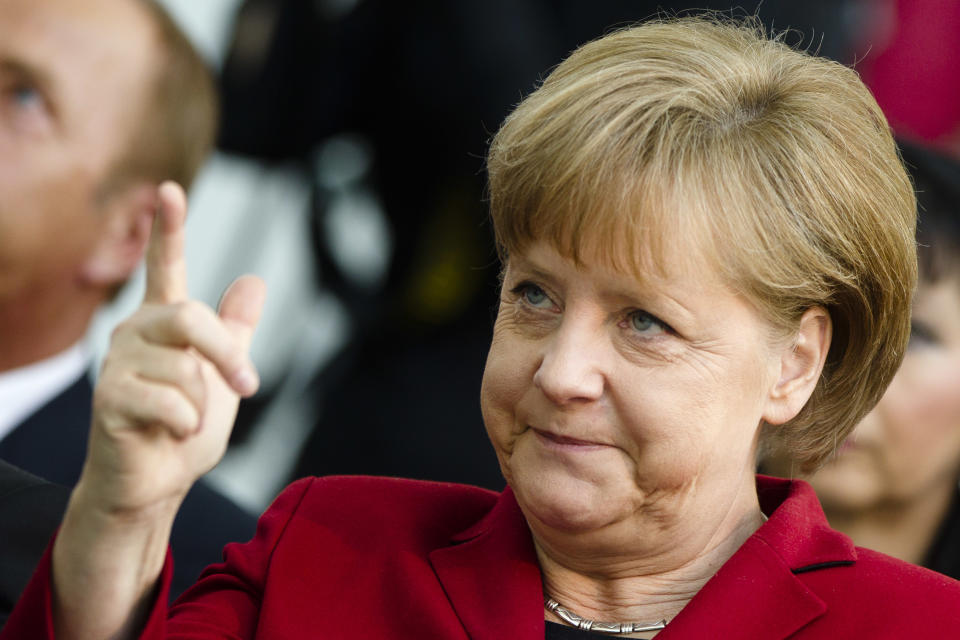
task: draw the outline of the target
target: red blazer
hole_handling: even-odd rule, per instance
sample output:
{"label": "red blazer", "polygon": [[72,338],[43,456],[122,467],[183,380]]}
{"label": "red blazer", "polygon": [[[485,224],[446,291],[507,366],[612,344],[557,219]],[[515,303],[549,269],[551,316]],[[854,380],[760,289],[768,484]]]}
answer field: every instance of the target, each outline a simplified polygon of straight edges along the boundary
{"label": "red blazer", "polygon": [[[168,611],[165,605],[172,567],[169,558],[143,638],[278,638],[543,640],[544,632],[541,580],[530,534],[510,489],[499,495],[472,487],[401,480],[355,477],[299,480],[284,491],[261,518],[255,538],[249,543],[227,545],[224,562],[207,568],[200,580]],[[762,508],[770,516],[658,636],[658,640],[715,638],[742,639],[960,638],[960,582],[853,545],[847,537],[830,529],[808,484],[759,477],[758,487]],[[0,638],[51,638],[49,552]]]}

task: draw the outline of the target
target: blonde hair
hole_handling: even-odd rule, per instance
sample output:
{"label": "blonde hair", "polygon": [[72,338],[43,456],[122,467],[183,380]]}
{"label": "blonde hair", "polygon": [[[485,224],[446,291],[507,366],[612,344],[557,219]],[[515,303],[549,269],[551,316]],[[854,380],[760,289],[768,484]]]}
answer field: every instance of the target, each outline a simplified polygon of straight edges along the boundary
{"label": "blonde hair", "polygon": [[856,73],[845,66],[795,50],[765,32],[756,19],[737,21],[709,15],[651,21],[609,34],[576,50],[507,118],[492,142],[487,159],[491,216],[502,260],[541,239],[576,261],[600,260],[625,271],[655,268],[670,245],[695,246],[734,290],[747,296],[783,336],[795,331],[802,312],[818,304],[829,310],[834,329],[826,367],[810,401],[789,424],[764,429],[765,447],[774,438],[807,471],[822,463],[880,397],[901,362],[909,334],[910,304],[916,281],[915,198],[884,116]]}

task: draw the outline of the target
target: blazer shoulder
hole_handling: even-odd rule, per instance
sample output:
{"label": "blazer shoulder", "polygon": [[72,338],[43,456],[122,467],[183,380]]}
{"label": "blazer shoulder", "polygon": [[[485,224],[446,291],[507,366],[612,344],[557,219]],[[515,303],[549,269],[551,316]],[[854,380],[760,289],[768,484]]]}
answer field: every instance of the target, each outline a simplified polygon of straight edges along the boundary
{"label": "blazer shoulder", "polygon": [[866,581],[865,587],[874,590],[892,591],[903,597],[909,602],[916,602],[925,607],[938,602],[951,603],[953,608],[960,608],[960,582],[946,575],[912,564],[873,550],[857,547],[858,558],[856,565],[862,579]]}
{"label": "blazer shoulder", "polygon": [[914,565],[872,550],[856,547],[857,560],[850,564],[806,572],[796,576],[826,602],[830,611],[841,612],[848,621],[857,620],[868,628],[880,626],[888,632],[896,630],[915,638],[918,631],[931,630],[937,633],[954,633],[960,638],[960,582],[942,574]]}
{"label": "blazer shoulder", "polygon": [[331,476],[306,478],[292,484],[285,492],[301,493],[293,519],[306,519],[337,531],[340,535],[366,540],[373,538],[390,542],[390,546],[423,545],[428,548],[447,543],[451,537],[479,521],[493,508],[501,494],[474,486],[440,482],[365,476]]}

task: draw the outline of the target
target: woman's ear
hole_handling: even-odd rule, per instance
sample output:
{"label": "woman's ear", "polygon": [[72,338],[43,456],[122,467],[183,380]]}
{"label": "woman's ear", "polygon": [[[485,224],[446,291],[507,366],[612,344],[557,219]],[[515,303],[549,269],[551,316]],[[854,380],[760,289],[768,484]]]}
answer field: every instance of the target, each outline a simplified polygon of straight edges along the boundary
{"label": "woman's ear", "polygon": [[797,415],[813,393],[823,369],[832,338],[832,323],[828,312],[822,307],[816,306],[806,310],[802,316],[793,341],[784,348],[780,360],[780,375],[770,391],[763,417],[766,423],[775,425],[785,423]]}

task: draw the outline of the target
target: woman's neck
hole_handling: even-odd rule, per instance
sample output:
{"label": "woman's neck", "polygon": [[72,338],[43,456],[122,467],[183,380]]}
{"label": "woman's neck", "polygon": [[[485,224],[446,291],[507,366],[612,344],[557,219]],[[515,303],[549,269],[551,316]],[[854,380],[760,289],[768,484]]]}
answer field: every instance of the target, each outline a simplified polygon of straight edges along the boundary
{"label": "woman's neck", "polygon": [[923,492],[916,500],[880,503],[867,508],[854,511],[824,507],[826,515],[831,526],[849,536],[857,545],[875,550],[914,564],[922,564],[926,558],[941,524],[957,491],[956,481],[952,480],[929,491]]}
{"label": "woman's neck", "polygon": [[[710,539],[700,540],[693,534],[688,539],[665,530],[664,535],[673,538],[675,545],[644,545],[645,541],[640,541],[631,548],[629,543],[610,545],[607,549],[619,547],[620,553],[603,553],[603,546],[584,541],[583,535],[579,544],[591,549],[584,554],[576,541],[565,547],[563,539],[534,535],[535,543],[543,580],[544,593],[580,616],[604,622],[654,622],[673,619],[717,571],[764,521],[753,492],[752,507],[744,509],[742,505],[731,511]],[[560,621],[554,614],[547,614],[547,620]],[[648,553],[644,551],[657,548],[667,550]],[[648,632],[638,637],[651,637]],[[701,521],[699,530],[706,530]],[[685,545],[687,539],[694,545]],[[644,536],[634,536],[635,541]]]}

